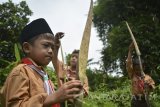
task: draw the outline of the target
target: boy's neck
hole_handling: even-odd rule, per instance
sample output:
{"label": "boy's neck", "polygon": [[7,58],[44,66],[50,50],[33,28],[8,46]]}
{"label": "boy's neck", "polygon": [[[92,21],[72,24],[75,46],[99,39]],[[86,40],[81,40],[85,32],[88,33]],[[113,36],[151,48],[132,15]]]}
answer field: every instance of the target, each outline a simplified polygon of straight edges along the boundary
{"label": "boy's neck", "polygon": [[38,68],[41,69],[43,69],[43,66],[39,66],[39,65],[35,63],[36,62],[31,59],[32,58],[27,57],[25,58],[23,58],[22,61],[23,63],[28,64],[32,64]]}
{"label": "boy's neck", "polygon": [[74,71],[76,71],[77,67],[76,69],[76,66],[71,66],[71,70]]}

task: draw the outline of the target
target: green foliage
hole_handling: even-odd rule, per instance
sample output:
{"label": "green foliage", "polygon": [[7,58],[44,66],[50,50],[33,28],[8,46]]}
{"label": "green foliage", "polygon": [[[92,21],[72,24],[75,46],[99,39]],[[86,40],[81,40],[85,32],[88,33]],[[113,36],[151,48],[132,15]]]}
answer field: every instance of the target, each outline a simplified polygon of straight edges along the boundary
{"label": "green foliage", "polygon": [[90,91],[98,91],[103,92],[105,90],[110,90],[108,91],[115,89],[116,89],[120,87],[122,87],[122,88],[126,86],[126,85],[130,85],[129,82],[130,82],[127,78],[123,77],[116,77],[116,76],[114,77],[110,75],[108,75],[108,74],[104,72],[99,70],[95,70],[87,69],[86,73],[87,73],[88,80],[91,80],[89,81]]}
{"label": "green foliage", "polygon": [[106,96],[101,93],[99,93],[93,92],[95,93],[90,93],[90,96],[84,99],[83,107],[119,107],[117,105],[112,102],[107,100],[105,97]]}
{"label": "green foliage", "polygon": [[[94,89],[89,89],[91,90],[88,97],[84,99],[84,105],[88,105],[83,107],[87,107],[93,107],[91,106],[99,107],[99,105],[102,105],[102,107],[108,107],[106,106],[108,103],[111,104],[109,107],[130,107],[132,95],[131,92],[131,85],[130,87],[131,81],[129,79],[120,77],[111,77],[110,75],[110,77],[106,79],[105,83],[101,83],[101,80],[100,82],[98,78],[97,81],[99,81],[99,85],[98,83],[94,91],[92,90]],[[160,101],[160,85],[158,85],[154,91],[150,94],[150,100],[152,107],[159,107]],[[95,78],[97,78],[98,72],[95,77],[95,75],[92,75],[92,79]],[[90,85],[90,88],[92,88],[94,87]],[[90,79],[89,84],[91,80]],[[110,83],[111,81],[111,85]]]}
{"label": "green foliage", "polygon": [[150,100],[153,107],[159,107],[160,105],[160,85],[158,85],[158,87],[157,85],[155,89],[150,95]]}
{"label": "green foliage", "polygon": [[6,60],[2,59],[0,59],[0,61],[2,65],[6,65],[6,67],[4,68],[0,68],[0,85],[1,87],[4,83],[8,75],[15,66],[17,65],[21,58],[20,57],[19,49],[18,48],[17,44],[14,45],[15,54],[14,54],[16,58],[16,61],[10,62]]}
{"label": "green foliage", "polygon": [[65,58],[66,62],[66,63],[69,67],[70,65],[71,54],[67,54]]}
{"label": "green foliage", "polygon": [[18,62],[10,62],[12,63],[8,63],[8,66],[4,68],[0,68],[0,85],[1,87],[4,83],[8,75],[13,68],[17,63]]}
{"label": "green foliage", "polygon": [[[16,43],[18,42],[18,38],[22,29],[29,21],[28,15],[29,17],[32,13],[27,4],[26,5],[26,1],[22,1],[18,4],[14,4],[12,1],[12,0],[7,1],[9,2],[5,2],[1,4],[0,5],[0,39],[0,58],[1,58],[8,61],[15,61],[14,50],[14,43]],[[0,63],[0,67],[5,67],[8,65],[1,65]]]}
{"label": "green foliage", "polygon": [[115,0],[97,0],[97,4],[94,8],[94,19],[93,19],[95,27],[96,27],[99,34],[98,36],[103,43],[104,47],[102,50],[102,60],[106,71],[109,72],[119,72],[118,68],[121,68],[123,74],[126,75],[125,62],[128,51],[128,47],[131,42],[132,41],[126,25],[123,20],[127,20],[130,26],[139,46],[140,50],[142,54],[142,57],[145,61],[146,71],[144,72],[149,73],[153,73],[152,71],[158,72],[156,68],[160,62],[160,59],[157,58],[160,57],[160,49],[159,51],[160,46],[159,42],[160,38],[160,22],[159,24],[160,16],[160,11],[158,7],[160,6],[160,1],[156,0],[155,1],[137,0],[123,0],[119,1]]}
{"label": "green foliage", "polygon": [[157,70],[153,70],[152,73],[152,77],[154,81],[155,81],[157,85],[160,84],[160,80],[159,75],[160,77],[159,73],[160,75],[160,65],[155,69]]}
{"label": "green foliage", "polygon": [[15,52],[16,61],[20,61],[21,59],[20,53],[18,47],[18,45],[16,44],[14,44],[14,48]]}
{"label": "green foliage", "polygon": [[16,61],[12,62],[6,61],[8,60],[0,59],[1,64],[4,65],[8,65],[4,68],[0,68],[0,86],[4,86],[3,85],[8,75],[15,66],[17,65],[21,58],[20,57],[19,49],[18,48],[17,44],[14,45],[14,51],[15,49],[14,53],[15,52]]}
{"label": "green foliage", "polygon": [[103,77],[102,79],[103,75],[100,71],[92,71],[91,69],[87,69],[86,74],[87,75],[89,82],[88,80],[90,88],[91,91],[95,91],[97,89],[97,85],[98,87],[100,83],[103,83]]}
{"label": "green foliage", "polygon": [[[88,98],[86,98],[88,102],[92,102],[88,104],[92,104],[97,105],[94,107],[98,107],[98,105],[102,105],[102,107],[107,107],[106,105],[111,104],[109,107],[129,107],[130,103],[130,97],[131,99],[130,92],[130,82],[127,78],[119,77],[115,77],[104,74],[103,74],[100,72],[93,73],[90,72],[90,75],[87,75],[88,76],[90,88],[91,91]],[[89,71],[87,71],[87,74],[88,74]],[[92,85],[93,84],[95,85]]]}
{"label": "green foliage", "polygon": [[[90,89],[89,96],[84,99],[84,107],[93,107],[91,106],[99,107],[99,105],[103,105],[101,106],[107,107],[106,104],[112,104],[108,107],[130,107],[132,95],[131,92],[131,83],[130,79],[123,77],[118,77],[105,74],[105,72],[101,71],[94,70],[96,71],[94,71],[90,69],[88,69],[87,72],[87,74],[89,82]],[[160,85],[156,85],[155,91],[151,92],[149,99],[150,97],[150,100],[152,107],[159,107],[160,101]]]}
{"label": "green foliage", "polygon": [[54,84],[56,89],[57,86],[58,87],[57,77],[56,76],[56,72],[53,70],[54,69],[48,66],[45,68],[45,72],[46,70],[47,72],[49,76],[49,77]]}
{"label": "green foliage", "polygon": [[5,66],[9,64],[10,62],[6,60],[0,59],[0,63],[4,66],[5,64]]}
{"label": "green foliage", "polygon": [[89,97],[85,98],[85,100],[90,107],[94,105],[95,107],[99,107],[99,105],[102,105],[102,107],[107,107],[107,105],[111,105],[108,107],[130,107],[130,103],[131,97],[129,89],[129,87],[125,87],[124,89],[119,88],[115,90],[110,91],[106,91],[108,90],[102,92],[101,90],[101,92],[99,91],[90,92]]}
{"label": "green foliage", "polygon": [[[101,106],[102,107],[130,107],[131,102],[131,98],[132,98],[130,90],[130,86],[126,85],[126,86],[122,88],[118,88],[114,90],[106,91],[108,90],[101,92],[103,91],[98,91],[90,92],[89,96],[84,99],[84,107],[99,107],[100,104]],[[150,94],[150,99],[151,107],[159,107],[160,105],[160,96],[159,98],[160,93],[156,91],[159,91],[160,89],[160,85],[156,87],[155,91]]]}

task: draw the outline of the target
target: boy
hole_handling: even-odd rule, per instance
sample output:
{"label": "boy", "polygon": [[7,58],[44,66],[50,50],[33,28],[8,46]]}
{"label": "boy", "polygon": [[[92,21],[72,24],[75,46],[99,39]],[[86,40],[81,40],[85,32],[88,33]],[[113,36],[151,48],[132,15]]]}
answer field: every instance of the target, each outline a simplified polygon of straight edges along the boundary
{"label": "boy", "polygon": [[[74,50],[71,55],[70,62],[70,66],[67,66],[65,65],[57,58],[60,45],[60,43],[59,39],[61,39],[63,37],[64,33],[60,32],[55,36],[55,44],[57,44],[54,51],[55,56],[52,61],[55,69],[56,69],[57,74],[59,83],[59,85],[60,87],[63,83],[64,85],[65,79],[64,81],[65,77],[67,81],[73,80],[77,80],[78,79],[78,75],[77,68],[79,54],[79,50]],[[84,97],[88,96],[89,90],[88,82],[88,78],[86,77],[85,76],[85,80],[83,84],[83,92],[82,90]],[[74,102],[71,98],[68,103],[68,106],[70,107],[74,107]],[[61,106],[63,107],[64,105],[64,103],[61,103]]]}
{"label": "boy", "polygon": [[[136,58],[132,59],[132,56],[131,51],[133,50],[134,46],[134,45],[132,42],[129,47],[128,57],[126,61],[126,66],[130,79],[131,77],[132,85],[131,83],[132,87],[132,96],[131,107],[149,107],[149,104],[148,99],[145,93],[146,93],[145,91],[147,90],[147,94],[155,88],[155,84],[153,80],[150,76],[145,74],[144,81],[141,75],[141,70],[139,64],[139,60]],[[142,60],[142,64],[144,63]],[[145,80],[145,84],[144,82]]]}
{"label": "boy", "polygon": [[[55,44],[57,44],[55,48],[55,49],[54,53],[56,57],[54,57],[52,61],[55,69],[56,69],[59,79],[59,86],[61,86],[64,82],[65,75],[67,77],[65,78],[69,80],[78,79],[78,75],[77,68],[79,54],[79,50],[76,50],[76,49],[72,52],[70,60],[70,66],[66,66],[57,58],[60,45],[60,43],[59,39],[61,39],[63,37],[64,33],[60,32],[55,36]],[[84,96],[87,96],[89,92],[88,82],[88,78],[86,77],[85,76],[85,81],[83,85],[83,88]]]}
{"label": "boy", "polygon": [[47,73],[44,71],[43,67],[45,67],[50,62],[53,57],[55,57],[53,53],[55,45],[54,42],[54,37],[52,32],[49,26],[45,20],[45,19],[41,18],[31,22],[31,23],[25,26],[20,36],[20,42],[22,46],[22,48],[26,56],[26,58],[22,59],[21,63],[14,68],[7,78],[3,88],[1,91],[2,93],[2,99],[3,99],[2,103],[3,107],[56,107],[60,107],[59,103],[64,101],[68,99],[72,99],[76,97],[78,95],[76,94],[72,94],[75,93],[80,92],[82,86],[80,81],[76,80],[71,81],[67,82],[60,87],[57,91],[54,90],[54,86],[50,80],[49,81]]}

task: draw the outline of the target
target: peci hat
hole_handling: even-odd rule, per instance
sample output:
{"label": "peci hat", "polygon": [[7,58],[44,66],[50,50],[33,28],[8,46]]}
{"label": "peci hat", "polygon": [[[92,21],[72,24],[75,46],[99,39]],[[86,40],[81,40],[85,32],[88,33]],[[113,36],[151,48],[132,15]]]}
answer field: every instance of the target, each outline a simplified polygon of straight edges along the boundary
{"label": "peci hat", "polygon": [[41,18],[37,19],[33,21],[24,27],[20,35],[20,39],[19,37],[20,41],[20,43],[23,44],[23,42],[26,42],[32,38],[40,34],[46,33],[50,33],[54,35],[48,24],[45,19]]}

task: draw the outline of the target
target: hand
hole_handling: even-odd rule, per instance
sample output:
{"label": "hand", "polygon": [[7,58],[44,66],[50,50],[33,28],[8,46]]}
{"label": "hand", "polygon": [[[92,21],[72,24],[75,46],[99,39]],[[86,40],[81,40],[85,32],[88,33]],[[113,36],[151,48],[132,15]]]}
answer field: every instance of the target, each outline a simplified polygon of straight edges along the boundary
{"label": "hand", "polygon": [[78,80],[73,80],[68,82],[67,82],[62,85],[58,90],[58,91],[55,92],[56,102],[62,102],[69,99],[73,99],[77,97],[79,94],[79,92],[83,89],[78,87],[82,87],[82,85],[80,81]]}
{"label": "hand", "polygon": [[69,81],[74,80],[75,80],[77,79],[73,77],[69,77],[68,79]]}
{"label": "hand", "polygon": [[144,80],[146,84],[147,84],[149,88],[154,89],[155,88],[155,84],[151,77],[147,75],[146,74]]}
{"label": "hand", "polygon": [[62,32],[58,32],[57,34],[56,32],[55,39],[55,45],[60,46],[60,39],[64,37],[64,33]]}
{"label": "hand", "polygon": [[54,54],[54,58],[57,58],[60,45],[60,40],[64,35],[64,33],[63,32],[60,32],[56,33],[56,34],[54,38],[54,47],[52,49]]}

